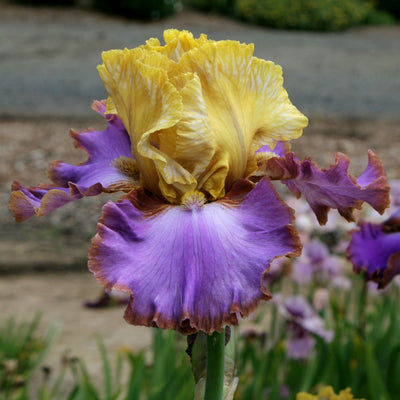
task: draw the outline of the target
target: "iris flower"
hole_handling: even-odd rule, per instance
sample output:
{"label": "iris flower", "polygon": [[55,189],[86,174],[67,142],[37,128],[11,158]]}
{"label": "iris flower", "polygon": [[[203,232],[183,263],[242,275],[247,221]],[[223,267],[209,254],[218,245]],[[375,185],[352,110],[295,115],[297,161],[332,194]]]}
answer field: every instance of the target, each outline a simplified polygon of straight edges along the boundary
{"label": "iris flower", "polygon": [[291,278],[298,283],[310,283],[313,278],[320,284],[328,282],[333,278],[339,275],[343,267],[342,259],[339,257],[331,254],[327,245],[318,239],[313,239],[304,244],[302,256],[295,261],[293,266]]}
{"label": "iris flower", "polygon": [[[351,393],[351,389],[340,390],[339,394],[335,394],[333,388],[329,386],[325,386],[320,388],[316,396],[304,392],[296,394],[296,400],[356,400]],[[361,400],[363,399],[358,399]]]}
{"label": "iris flower", "polygon": [[285,299],[279,294],[273,297],[280,313],[284,316],[288,324],[289,337],[287,343],[287,354],[289,358],[298,359],[304,359],[308,358],[315,345],[314,335],[318,336],[328,343],[332,341],[334,335],[333,331],[328,330],[324,328],[324,321],[316,312],[305,298],[299,295],[289,297]]}
{"label": "iris flower", "polygon": [[367,170],[357,179],[348,174],[349,160],[343,155],[337,155],[335,165],[322,171],[309,159],[300,162],[290,150],[289,141],[300,137],[308,121],[291,103],[284,88],[281,67],[253,56],[253,46],[229,40],[213,41],[202,35],[196,39],[188,31],[168,30],[164,32],[165,45],[153,38],[138,48],[106,51],[102,55],[103,64],[97,68],[109,96],[107,101],[93,102],[93,108],[104,117],[108,125],[104,131],[71,132],[75,145],[88,153],[87,161],[77,166],[58,161],[50,165],[49,176],[54,183],[25,188],[17,181],[13,183],[10,208],[18,222],[35,215],[40,217],[71,201],[103,192],[125,192],[118,202],[108,202],[103,208],[89,255],[89,268],[107,291],[115,289],[130,293],[130,301],[124,316],[129,323],[177,330],[183,333],[222,331],[224,325],[234,324],[254,310],[261,299],[268,300],[271,296],[262,283],[271,261],[278,256],[298,256],[302,247],[293,224],[293,212],[281,199],[271,183],[273,179],[283,179],[294,193],[305,196],[321,223],[325,222],[329,208],[335,208],[348,219],[352,219],[351,210],[366,201],[381,212],[387,206],[388,188],[382,166],[378,158],[370,151]]}
{"label": "iris flower", "polygon": [[386,221],[382,223],[374,223],[364,222],[359,225],[358,229],[351,231],[352,238],[347,251],[349,258],[353,265],[356,272],[365,271],[366,279],[378,283],[378,289],[384,289],[392,280],[395,276],[400,274],[400,210],[398,210]]}

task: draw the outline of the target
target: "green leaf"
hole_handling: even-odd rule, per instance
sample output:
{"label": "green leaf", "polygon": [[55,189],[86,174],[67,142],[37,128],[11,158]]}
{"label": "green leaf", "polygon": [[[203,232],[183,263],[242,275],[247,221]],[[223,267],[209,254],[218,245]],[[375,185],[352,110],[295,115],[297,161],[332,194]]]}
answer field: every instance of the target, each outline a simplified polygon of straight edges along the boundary
{"label": "green leaf", "polygon": [[370,344],[365,346],[366,354],[366,361],[367,383],[370,394],[370,398],[374,400],[391,400],[391,397],[388,392],[385,384],[378,364],[372,347]]}

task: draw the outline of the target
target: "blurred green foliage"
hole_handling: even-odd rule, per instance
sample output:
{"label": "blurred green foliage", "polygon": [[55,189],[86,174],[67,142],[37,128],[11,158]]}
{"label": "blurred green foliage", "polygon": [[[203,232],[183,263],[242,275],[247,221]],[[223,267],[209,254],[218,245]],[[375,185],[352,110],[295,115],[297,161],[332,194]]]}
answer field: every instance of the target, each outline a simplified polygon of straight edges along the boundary
{"label": "blurred green foliage", "polygon": [[40,315],[38,314],[29,322],[22,322],[18,323],[13,319],[9,319],[4,325],[0,327],[0,400],[6,400],[23,399],[27,398],[27,383],[32,373],[39,367],[56,336],[58,330],[56,326],[52,327],[46,335],[38,334]]}
{"label": "blurred green foliage", "polygon": [[400,1],[398,0],[375,0],[374,4],[375,4],[377,8],[387,12],[389,13],[398,19],[400,19]]}
{"label": "blurred green foliage", "polygon": [[[271,400],[294,400],[299,391],[315,392],[321,384],[332,386],[337,391],[349,387],[356,398],[388,400],[396,400],[400,391],[400,319],[398,308],[400,288],[393,284],[386,293],[365,292],[365,283],[362,275],[354,275],[351,290],[337,289],[331,292],[330,302],[327,308],[320,311],[320,316],[324,318],[328,327],[335,332],[334,340],[328,343],[317,337],[316,347],[307,359],[296,360],[287,357],[286,346],[289,333],[286,320],[278,313],[273,303],[268,303],[254,320],[254,324],[238,338],[236,357],[239,384],[234,399],[239,400],[266,399]],[[193,398],[194,382],[188,357],[185,353],[186,341],[184,337],[172,331],[163,331],[159,329],[148,329],[154,334],[152,357],[126,349],[118,353],[116,362],[111,363],[104,345],[98,341],[102,362],[103,378],[101,384],[93,378],[82,360],[75,358],[64,360],[62,370],[53,383],[45,381],[34,398],[40,400],[184,400]],[[25,400],[30,399],[27,389],[27,371],[37,368],[42,358],[42,349],[47,348],[48,338],[37,339],[35,335],[38,319],[32,323],[21,325],[9,324],[0,331],[3,370],[0,400]],[[5,364],[5,360],[22,360],[18,363],[22,369],[16,372],[14,363]],[[316,287],[313,282],[306,292],[310,300]],[[73,382],[66,385],[67,373],[73,377]],[[4,364],[8,369],[8,379],[5,384]],[[291,292],[297,288],[288,286],[285,291]],[[10,380],[10,367],[13,372],[14,381]],[[265,319],[266,308],[272,315]],[[15,381],[18,374],[26,378]],[[5,355],[5,349],[10,352]]]}
{"label": "blurred green foliage", "polygon": [[208,0],[184,0],[184,4],[188,6],[201,11],[206,12],[225,15],[234,15],[234,7],[235,1],[231,0],[216,0],[212,1]]}
{"label": "blurred green foliage", "polygon": [[146,20],[155,20],[173,14],[181,9],[181,4],[180,0],[116,0],[112,1],[106,0],[93,0],[93,8],[103,12],[122,15],[130,18]]}
{"label": "blurred green foliage", "polygon": [[[143,20],[156,20],[181,11],[183,5],[205,12],[223,15],[242,20],[249,23],[280,29],[312,30],[317,31],[337,31],[360,25],[394,24],[400,17],[400,0],[394,0],[115,0],[111,2],[107,0],[88,0],[88,7],[105,13],[124,16],[128,18]],[[13,3],[37,6],[70,6],[79,4],[79,0],[8,0]]]}
{"label": "blurred green foliage", "polygon": [[391,24],[395,22],[395,18],[390,14],[400,3],[396,0],[376,0],[375,2],[367,0],[230,0],[186,0],[185,5],[204,11],[232,16],[250,23],[280,29],[312,30],[317,31],[336,31],[364,24]]}
{"label": "blurred green foliage", "polygon": [[325,0],[321,1],[317,0],[237,0],[236,5],[236,15],[243,20],[253,23],[281,29],[317,30],[320,31],[333,31],[342,30],[352,26],[360,25],[366,18],[372,9],[372,4],[358,0]]}
{"label": "blurred green foliage", "polygon": [[[400,298],[400,288],[393,284],[386,293],[369,293],[366,299],[363,275],[354,275],[351,291],[337,290],[331,292],[329,307],[320,312],[326,323],[335,333],[333,342],[328,343],[316,336],[316,346],[310,358],[297,360],[287,357],[286,348],[288,333],[287,325],[279,318],[272,318],[270,328],[261,335],[260,331],[239,342],[239,350],[236,357],[239,376],[239,384],[234,400],[266,399],[271,400],[295,400],[298,392],[316,392],[319,386],[331,386],[337,391],[350,387],[355,398],[364,398],[368,400],[396,400],[400,391],[400,382],[398,378],[400,371],[400,318],[397,305]],[[306,294],[312,299],[312,289]],[[287,397],[282,395],[283,387],[287,393]],[[269,397],[263,397],[267,391]]]}

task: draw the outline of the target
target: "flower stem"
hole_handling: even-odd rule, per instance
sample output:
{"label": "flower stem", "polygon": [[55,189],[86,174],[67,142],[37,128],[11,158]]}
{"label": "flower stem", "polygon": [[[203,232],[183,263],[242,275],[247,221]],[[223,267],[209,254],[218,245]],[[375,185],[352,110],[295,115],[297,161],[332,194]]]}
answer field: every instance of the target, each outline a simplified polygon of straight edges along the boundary
{"label": "flower stem", "polygon": [[360,290],[359,305],[359,332],[362,339],[365,340],[366,338],[366,314],[368,291],[368,283],[365,274],[362,275],[363,280],[362,282],[362,286]]}
{"label": "flower stem", "polygon": [[211,335],[207,335],[207,372],[206,379],[205,400],[222,400],[223,398],[224,377],[225,341],[225,330],[221,333],[215,332]]}

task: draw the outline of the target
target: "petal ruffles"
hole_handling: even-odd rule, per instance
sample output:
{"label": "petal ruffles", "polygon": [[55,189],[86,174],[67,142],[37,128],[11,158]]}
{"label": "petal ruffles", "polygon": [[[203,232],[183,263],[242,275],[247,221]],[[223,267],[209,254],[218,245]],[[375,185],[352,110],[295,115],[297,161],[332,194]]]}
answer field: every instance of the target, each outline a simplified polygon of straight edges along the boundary
{"label": "petal ruffles", "polygon": [[260,282],[274,257],[289,255],[298,255],[301,247],[298,236],[292,225],[293,213],[277,195],[268,179],[262,179],[250,193],[251,186],[248,181],[238,181],[227,196],[220,201],[207,204],[203,207],[188,210],[178,206],[173,206],[150,199],[142,189],[130,193],[118,203],[109,202],[105,205],[89,255],[89,268],[107,290],[118,289],[131,293],[131,301],[125,313],[125,320],[135,325],[155,326],[190,333],[200,330],[207,332],[221,331],[225,324],[237,324],[239,318],[249,314],[261,299],[269,299],[270,295]]}
{"label": "petal ruffles", "polygon": [[80,199],[85,196],[92,196],[97,195],[104,191],[109,192],[122,190],[127,191],[131,190],[138,185],[138,177],[135,161],[132,157],[130,139],[119,118],[113,115],[105,115],[105,104],[97,101],[92,104],[93,109],[104,115],[108,123],[108,127],[103,131],[90,130],[79,133],[71,130],[71,135],[75,140],[75,146],[87,152],[89,156],[87,161],[77,166],[58,161],[51,163],[48,174],[54,184],[41,184],[36,187],[25,188],[17,181],[13,182],[9,206],[17,221],[23,221],[35,215],[42,216],[74,200]]}
{"label": "petal ruffles", "polygon": [[353,209],[359,209],[364,201],[369,204],[381,214],[389,204],[389,187],[382,163],[376,155],[370,150],[368,154],[368,165],[360,177],[356,178],[348,173],[348,169],[350,162],[349,158],[343,154],[337,153],[335,159],[335,164],[328,169],[320,169],[308,158],[300,162],[292,151],[281,157],[274,157],[266,160],[257,171],[257,175],[265,175],[274,180],[282,180],[298,198],[302,193],[310,205],[321,225],[326,224],[329,208],[337,209],[344,218],[349,221],[354,221],[352,213]]}
{"label": "petal ruffles", "polygon": [[[38,216],[43,216],[60,207],[74,200],[82,198],[85,194],[82,194],[77,187],[73,185],[69,188],[63,188],[52,185],[47,185],[43,184],[36,187],[31,187],[25,188],[18,181],[14,181],[11,188],[12,190],[9,203],[9,208],[17,222],[22,222],[35,215]],[[90,188],[94,191],[102,191],[99,186]]]}

